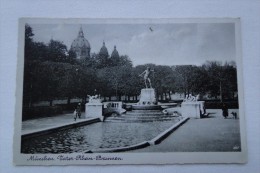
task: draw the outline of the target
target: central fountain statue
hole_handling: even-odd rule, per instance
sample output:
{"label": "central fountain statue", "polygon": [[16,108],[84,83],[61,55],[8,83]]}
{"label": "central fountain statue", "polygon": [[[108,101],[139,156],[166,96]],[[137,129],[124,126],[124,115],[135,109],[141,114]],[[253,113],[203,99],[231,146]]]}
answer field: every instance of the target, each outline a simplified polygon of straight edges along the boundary
{"label": "central fountain statue", "polygon": [[[147,88],[142,89],[141,91],[140,98],[139,102],[133,105],[132,108],[134,110],[157,110],[161,109],[161,106],[157,105],[156,93],[155,92],[154,88],[152,88],[152,86],[150,78],[151,72],[154,72],[154,70],[151,70],[150,67],[146,67],[148,68],[142,73],[139,76],[144,78],[145,86]],[[147,82],[148,80],[149,85],[149,89],[148,87]]]}
{"label": "central fountain statue", "polygon": [[150,77],[151,72],[154,72],[154,70],[151,70],[150,67],[147,67],[147,68],[144,72],[139,75],[141,78],[143,76],[146,88],[148,88],[147,85],[147,80],[149,83],[150,88],[152,88]]}

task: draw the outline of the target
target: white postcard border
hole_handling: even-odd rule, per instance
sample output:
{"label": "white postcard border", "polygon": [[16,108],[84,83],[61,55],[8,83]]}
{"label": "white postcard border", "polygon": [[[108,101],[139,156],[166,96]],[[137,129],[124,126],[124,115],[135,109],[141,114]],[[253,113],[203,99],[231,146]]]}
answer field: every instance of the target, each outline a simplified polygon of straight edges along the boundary
{"label": "white postcard border", "polygon": [[[195,163],[247,163],[247,150],[246,133],[244,109],[244,92],[243,83],[242,60],[242,50],[241,39],[240,18],[203,18],[175,19],[65,19],[37,18],[23,18],[19,20],[18,49],[17,77],[16,90],[16,104],[15,121],[14,125],[15,129],[13,145],[13,160],[15,165],[104,165],[111,164],[115,165],[120,164],[172,164]],[[75,24],[77,23],[82,24],[105,23],[103,22],[112,23],[186,23],[235,23],[236,35],[237,72],[238,83],[240,124],[241,148],[241,152],[184,152],[162,153],[155,152],[151,153],[93,153],[89,154],[85,153],[61,154],[24,154],[20,153],[21,141],[22,104],[23,78],[23,67],[24,61],[23,57],[24,53],[24,28],[26,22],[31,23],[35,23]],[[93,158],[93,160],[76,160],[78,155],[82,155],[85,157]],[[72,158],[72,160],[61,160],[57,158],[60,156]],[[44,160],[34,161],[30,159],[32,156],[41,158]],[[106,158],[111,160],[96,160],[98,157]],[[43,158],[54,158],[49,161]]]}

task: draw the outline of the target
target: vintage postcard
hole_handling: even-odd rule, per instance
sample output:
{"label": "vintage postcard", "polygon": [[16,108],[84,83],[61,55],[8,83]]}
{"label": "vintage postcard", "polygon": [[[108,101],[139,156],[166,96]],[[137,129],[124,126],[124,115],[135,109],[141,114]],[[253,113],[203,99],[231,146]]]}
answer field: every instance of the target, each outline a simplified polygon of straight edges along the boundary
{"label": "vintage postcard", "polygon": [[15,165],[86,165],[127,164],[171,164],[194,163],[247,163],[247,155],[243,92],[242,65],[240,31],[240,19],[96,19],[60,19],[22,18],[19,22],[19,34],[15,126],[13,159]]}

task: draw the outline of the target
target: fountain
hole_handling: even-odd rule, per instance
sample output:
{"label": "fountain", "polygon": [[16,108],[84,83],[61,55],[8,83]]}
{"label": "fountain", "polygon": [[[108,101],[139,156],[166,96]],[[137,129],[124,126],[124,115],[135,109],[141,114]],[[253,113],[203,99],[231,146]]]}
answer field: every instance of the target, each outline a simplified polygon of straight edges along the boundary
{"label": "fountain", "polygon": [[[143,75],[144,81],[146,88],[141,90],[141,92],[140,99],[138,103],[133,105],[132,108],[134,110],[160,110],[161,108],[161,106],[157,105],[157,102],[155,90],[152,87],[150,77],[151,72],[154,72],[154,70],[151,70],[150,67],[147,67],[147,68],[144,72],[139,75],[141,78]],[[148,81],[150,88],[148,88],[147,84],[147,80]]]}
{"label": "fountain", "polygon": [[[111,151],[115,149],[121,149],[130,148],[145,141],[150,144],[155,144],[154,139],[161,139],[168,135],[178,126],[174,125],[182,125],[187,119],[183,118],[181,114],[172,113],[161,111],[166,107],[172,107],[168,109],[180,109],[176,103],[162,104],[157,101],[155,89],[151,85],[149,76],[150,71],[148,67],[144,76],[146,88],[141,89],[140,99],[138,103],[133,104],[131,109],[124,110],[122,102],[102,102],[99,95],[89,96],[89,101],[85,106],[85,113],[87,117],[94,117],[98,118],[102,121],[88,126],[83,126],[75,128],[59,131],[51,135],[46,135],[22,141],[22,153],[71,153],[89,151]],[[150,85],[148,89],[146,81],[148,81]],[[186,106],[188,112],[189,111],[188,106]]]}
{"label": "fountain", "polygon": [[[168,114],[164,114],[162,111],[163,107],[176,107],[177,105],[176,103],[162,104],[157,102],[156,93],[154,88],[152,88],[151,82],[149,76],[153,70],[151,70],[148,66],[147,68],[143,73],[138,76],[140,76],[144,75],[144,80],[146,88],[141,89],[140,99],[139,102],[135,103],[136,104],[131,105],[131,111],[127,111],[127,112],[118,116],[114,116],[106,117],[105,120],[107,122],[137,122],[144,122],[165,121],[172,121],[175,116]],[[148,80],[149,86],[148,88],[147,82]]]}

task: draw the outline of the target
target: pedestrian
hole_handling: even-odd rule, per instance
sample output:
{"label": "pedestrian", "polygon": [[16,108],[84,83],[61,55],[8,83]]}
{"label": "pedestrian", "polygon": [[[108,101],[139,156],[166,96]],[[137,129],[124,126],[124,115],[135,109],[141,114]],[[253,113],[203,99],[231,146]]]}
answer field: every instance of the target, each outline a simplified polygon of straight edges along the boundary
{"label": "pedestrian", "polygon": [[77,111],[77,115],[80,120],[81,116],[81,103],[78,103],[76,111]]}
{"label": "pedestrian", "polygon": [[225,119],[228,117],[228,109],[226,105],[226,104],[223,103],[222,108],[222,114]]}
{"label": "pedestrian", "polygon": [[75,109],[73,113],[74,121],[76,121],[77,117],[77,110]]}

